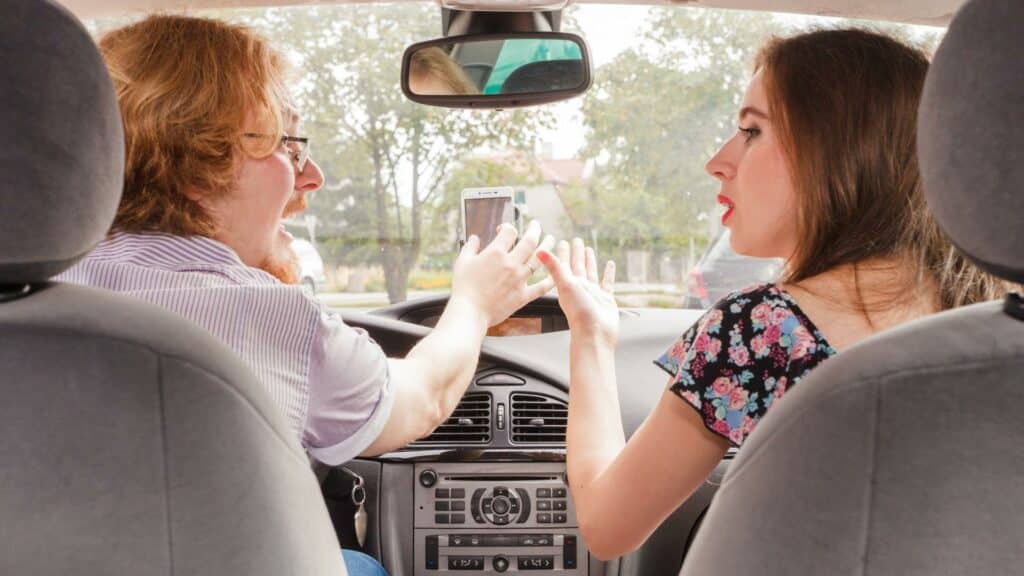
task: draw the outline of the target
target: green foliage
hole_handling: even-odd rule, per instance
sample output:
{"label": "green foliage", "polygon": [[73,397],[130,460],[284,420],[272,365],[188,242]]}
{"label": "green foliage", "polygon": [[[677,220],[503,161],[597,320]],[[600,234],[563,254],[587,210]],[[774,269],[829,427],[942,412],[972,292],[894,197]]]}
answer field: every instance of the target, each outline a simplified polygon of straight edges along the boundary
{"label": "green foliage", "polygon": [[386,5],[319,6],[234,13],[234,19],[254,27],[297,61],[293,89],[304,118],[304,130],[314,143],[313,156],[325,173],[325,187],[311,199],[310,213],[317,217],[319,237],[332,263],[380,263],[384,268],[391,301],[404,300],[408,273],[417,265],[424,248],[441,240],[428,234],[439,229],[437,221],[450,172],[464,157],[485,146],[500,149],[530,145],[537,130],[552,123],[552,115],[544,109],[508,112],[450,110],[421,106],[406,100],[399,87],[401,56],[406,45],[440,34],[440,12],[433,4],[406,3]]}
{"label": "green foliage", "polygon": [[598,238],[615,238],[619,246],[652,249],[687,246],[690,237],[702,238],[708,234],[704,216],[714,208],[717,182],[704,171],[703,164],[735,129],[733,120],[750,73],[754,51],[765,36],[776,29],[770,15],[671,8],[653,10],[639,43],[596,71],[596,82],[582,104],[587,132],[585,155],[600,162],[589,189],[568,191],[569,196],[588,211]]}

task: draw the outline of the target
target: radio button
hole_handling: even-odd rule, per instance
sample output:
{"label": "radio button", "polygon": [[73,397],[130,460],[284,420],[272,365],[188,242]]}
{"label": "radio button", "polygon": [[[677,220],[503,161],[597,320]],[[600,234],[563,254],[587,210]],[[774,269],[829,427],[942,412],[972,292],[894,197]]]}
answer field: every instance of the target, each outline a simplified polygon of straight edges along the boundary
{"label": "radio button", "polygon": [[[452,501],[450,507],[451,511],[465,511],[466,506],[464,501]],[[564,505],[564,501],[562,504]]]}
{"label": "radio button", "polygon": [[508,499],[504,497],[498,497],[494,499],[492,506],[494,513],[501,515],[508,513],[510,507],[510,503]]}
{"label": "radio button", "polygon": [[452,524],[464,524],[466,519],[465,514],[453,514],[449,517]]}
{"label": "radio button", "polygon": [[448,489],[436,488],[435,491],[435,497],[441,499],[445,499],[449,498],[450,491]]}
{"label": "radio button", "polygon": [[436,501],[435,504],[435,511],[442,511],[446,512],[449,511],[449,502],[445,501]]}
{"label": "radio button", "polygon": [[549,524],[552,522],[551,513],[537,513],[537,522],[543,524]]}
{"label": "radio button", "polygon": [[462,499],[466,497],[465,489],[461,488],[455,488],[450,491],[451,498]]}
{"label": "radio button", "polygon": [[552,505],[551,501],[545,500],[541,500],[536,503],[537,511],[550,511]]}
{"label": "radio button", "polygon": [[438,479],[437,473],[431,469],[426,469],[421,472],[419,476],[419,481],[422,486],[426,488],[433,487],[436,483]]}
{"label": "radio button", "polygon": [[537,488],[537,498],[551,498],[551,488]]}
{"label": "radio button", "polygon": [[554,556],[520,556],[518,559],[518,570],[550,570],[554,568]]}
{"label": "radio button", "polygon": [[555,488],[553,491],[553,496],[557,498],[565,498],[567,495],[567,490],[564,488]]}
{"label": "radio button", "polygon": [[567,503],[564,501],[554,501],[553,505],[553,509],[557,511],[565,511],[567,508]]}
{"label": "radio button", "polygon": [[[530,499],[528,492],[522,488],[517,488],[516,491],[519,495],[522,506],[522,511],[518,519],[518,523],[524,523],[528,521],[531,512]],[[519,512],[513,511],[514,514]]]}
{"label": "radio button", "polygon": [[563,550],[563,568],[569,570],[577,568],[577,549],[576,545],[577,541],[576,536],[571,535],[567,535],[564,537]]}
{"label": "radio button", "polygon": [[479,556],[473,557],[468,557],[450,556],[448,559],[448,570],[484,570],[484,558]]}
{"label": "radio button", "polygon": [[440,524],[448,524],[450,519],[448,514],[435,514],[435,523]]}
{"label": "radio button", "polygon": [[567,521],[567,515],[563,513],[557,513],[553,515],[554,521],[554,523],[566,523]]}
{"label": "radio button", "polygon": [[427,536],[425,543],[425,568],[429,570],[437,570],[439,566],[438,563],[438,548],[439,544],[437,535],[432,536]]}

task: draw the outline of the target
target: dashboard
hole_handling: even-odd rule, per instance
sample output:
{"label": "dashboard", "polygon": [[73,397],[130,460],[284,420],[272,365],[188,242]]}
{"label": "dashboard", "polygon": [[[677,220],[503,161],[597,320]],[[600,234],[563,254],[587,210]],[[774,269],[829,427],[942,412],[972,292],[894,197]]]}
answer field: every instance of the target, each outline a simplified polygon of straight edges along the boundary
{"label": "dashboard", "polygon": [[[365,479],[369,528],[365,550],[379,558],[392,576],[431,576],[442,573],[473,574],[529,573],[579,576],[677,575],[686,549],[729,462],[725,459],[705,485],[675,512],[640,550],[614,561],[602,562],[589,555],[577,522],[565,472],[565,428],[568,414],[569,332],[556,298],[544,297],[519,310],[505,326],[485,337],[474,379],[452,416],[436,432],[400,451],[369,459],[359,459],[345,465]],[[635,432],[662,395],[668,376],[652,363],[700,314],[699,310],[623,309],[616,366],[623,425],[628,436]],[[389,356],[402,356],[435,325],[447,299],[430,297],[366,313],[342,312],[347,324],[365,329]],[[331,510],[330,487],[325,484],[325,495]],[[642,478],[630,490],[643,490]]]}

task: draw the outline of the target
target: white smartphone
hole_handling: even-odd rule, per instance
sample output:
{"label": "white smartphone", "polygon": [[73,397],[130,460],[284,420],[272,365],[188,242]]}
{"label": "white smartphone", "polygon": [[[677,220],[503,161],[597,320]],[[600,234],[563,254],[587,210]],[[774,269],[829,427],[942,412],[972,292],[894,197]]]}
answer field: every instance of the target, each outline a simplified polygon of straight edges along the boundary
{"label": "white smartphone", "polygon": [[489,245],[497,235],[497,229],[503,222],[517,226],[517,216],[514,204],[514,192],[512,187],[491,187],[487,188],[469,188],[462,191],[461,213],[462,217],[461,236],[460,240],[462,245],[472,235],[479,236],[481,249]]}

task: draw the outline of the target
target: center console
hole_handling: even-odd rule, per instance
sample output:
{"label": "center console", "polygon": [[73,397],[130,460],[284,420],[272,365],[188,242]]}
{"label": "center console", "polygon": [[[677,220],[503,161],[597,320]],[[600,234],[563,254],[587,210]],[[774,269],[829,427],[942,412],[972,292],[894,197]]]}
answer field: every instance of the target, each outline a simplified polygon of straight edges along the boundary
{"label": "center console", "polygon": [[436,463],[416,465],[414,496],[415,576],[429,576],[444,572],[456,572],[460,574],[547,573],[570,576],[589,574],[587,549],[578,530],[574,507],[565,482],[565,465],[561,462],[533,462],[529,463]]}

